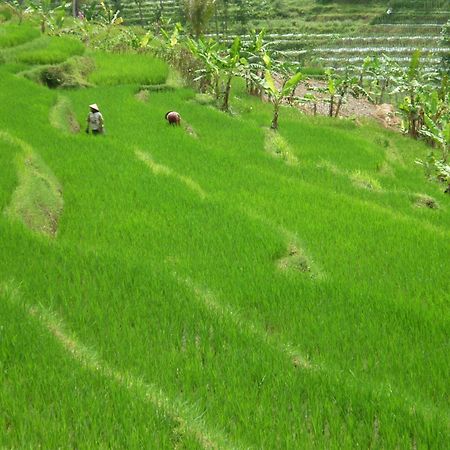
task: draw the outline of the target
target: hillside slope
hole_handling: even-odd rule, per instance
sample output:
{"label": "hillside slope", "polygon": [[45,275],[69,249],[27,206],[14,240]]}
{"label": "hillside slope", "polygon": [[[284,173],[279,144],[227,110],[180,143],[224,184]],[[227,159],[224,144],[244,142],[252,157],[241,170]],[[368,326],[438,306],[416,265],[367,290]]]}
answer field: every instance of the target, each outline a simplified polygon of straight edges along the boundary
{"label": "hillside slope", "polygon": [[[295,110],[283,109],[277,138],[265,127],[270,123],[271,107],[247,96],[239,85],[234,86],[233,116],[215,110],[189,89],[154,91],[136,97],[139,84],[111,85],[104,80],[95,88],[53,91],[14,74],[31,64],[11,61],[0,66],[0,209],[7,212],[33,163],[36,184],[49,188],[46,195],[62,195],[54,234],[31,228],[26,214],[0,216],[0,447],[299,448],[444,448],[449,439],[448,368],[448,272],[450,205],[440,186],[428,182],[414,160],[427,154],[427,147],[374,125],[305,117]],[[84,124],[88,104],[98,102],[105,118],[107,135],[98,137],[75,132],[80,128],[59,126],[65,119]],[[172,128],[163,120],[165,112],[178,109],[186,127]],[[45,213],[45,203],[35,201],[32,207]],[[161,63],[154,63],[155,76],[161,73]],[[49,47],[38,50],[41,59]]]}
{"label": "hillside slope", "polygon": [[[386,54],[393,60],[405,65],[409,62],[414,50],[421,49],[424,59],[424,64],[431,70],[438,64],[443,53],[449,53],[450,49],[440,46],[442,26],[450,19],[450,4],[444,0],[423,0],[359,1],[267,0],[262,2],[254,0],[237,1],[217,2],[215,12],[209,23],[208,30],[209,35],[219,35],[222,39],[231,40],[236,35],[242,35],[244,40],[252,29],[267,31],[266,38],[276,50],[282,51],[287,58],[308,65],[343,68],[350,64],[360,66],[368,55]],[[162,18],[185,23],[182,2],[178,0],[148,0],[141,3],[141,8],[135,1],[125,0],[120,3],[121,12],[127,24],[138,24],[150,26]]]}

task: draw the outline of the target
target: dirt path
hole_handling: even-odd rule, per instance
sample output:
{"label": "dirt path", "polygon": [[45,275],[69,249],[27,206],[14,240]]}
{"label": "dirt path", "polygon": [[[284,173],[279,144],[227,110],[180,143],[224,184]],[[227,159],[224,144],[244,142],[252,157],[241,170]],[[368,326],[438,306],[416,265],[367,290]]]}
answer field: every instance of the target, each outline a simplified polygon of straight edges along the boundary
{"label": "dirt path", "polygon": [[[339,117],[370,118],[374,119],[384,127],[399,131],[401,123],[399,118],[396,114],[395,108],[390,104],[386,104],[376,105],[372,103],[365,97],[355,98],[349,95],[345,98],[345,102],[341,106]],[[314,94],[318,100],[316,107],[316,115],[329,116],[329,105],[326,94],[315,92]],[[303,97],[307,94],[312,93],[303,82],[295,91],[295,96],[299,97]],[[312,104],[300,104],[296,107],[306,114],[310,115],[314,115],[314,108]],[[309,88],[318,89],[326,88],[327,82],[312,79],[309,83]],[[280,79],[276,84],[281,85]]]}

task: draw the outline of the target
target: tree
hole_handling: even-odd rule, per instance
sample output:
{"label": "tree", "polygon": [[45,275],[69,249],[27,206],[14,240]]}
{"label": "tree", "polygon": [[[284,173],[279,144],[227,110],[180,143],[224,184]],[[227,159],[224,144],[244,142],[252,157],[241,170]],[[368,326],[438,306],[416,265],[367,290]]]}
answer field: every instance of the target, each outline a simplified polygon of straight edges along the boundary
{"label": "tree", "polygon": [[262,86],[273,106],[273,116],[271,124],[271,129],[277,132],[279,125],[279,114],[281,105],[284,100],[292,95],[292,91],[296,89],[299,84],[304,78],[303,74],[301,72],[297,72],[288,79],[284,79],[281,86],[278,87],[273,77],[280,73],[276,68],[278,62],[272,60],[269,54],[265,53],[264,60],[266,68],[265,71],[265,76],[264,80],[261,80]]}
{"label": "tree", "polygon": [[74,18],[78,17],[79,9],[79,0],[72,0],[72,15]]}
{"label": "tree", "polygon": [[430,138],[441,148],[442,154],[442,162],[447,163],[448,159],[450,144],[450,122],[443,120],[437,123],[430,118],[426,113],[424,119],[425,126],[422,128],[421,133],[426,136]]}
{"label": "tree", "polygon": [[401,71],[397,63],[384,54],[379,57],[375,57],[364,60],[363,70],[360,73],[366,72],[371,79],[371,81],[368,89],[369,97],[373,103],[378,104],[384,103],[386,94],[394,81],[399,77]]}
{"label": "tree", "polygon": [[202,39],[196,40],[189,38],[187,42],[188,47],[194,56],[202,62],[203,68],[197,70],[197,76],[193,81],[200,81],[201,86],[211,86],[216,101],[218,101],[220,97],[220,81],[221,71],[218,58],[218,50],[219,46],[217,42],[212,39],[204,41]]}
{"label": "tree", "polygon": [[258,33],[253,29],[250,34],[250,38],[247,44],[241,51],[241,55],[246,59],[247,63],[243,68],[244,78],[246,79],[247,91],[250,95],[262,96],[261,82],[255,82],[255,79],[260,80],[264,78],[265,66],[263,57],[267,52],[267,44],[264,43],[265,30],[263,30]]}
{"label": "tree", "polygon": [[247,61],[241,58],[241,41],[239,37],[236,37],[231,46],[221,55],[219,54],[217,59],[220,69],[225,77],[225,84],[223,98],[222,110],[228,112],[229,110],[229,100],[232,80],[234,76],[241,74],[243,65],[247,65]]}
{"label": "tree", "polygon": [[[54,29],[56,24],[61,25],[64,18],[64,12],[65,5],[61,3],[55,6],[53,0],[29,0],[29,5],[33,12],[39,17],[40,23],[40,28],[42,33],[45,33],[47,28]],[[57,16],[58,12],[60,15],[59,19]]]}
{"label": "tree", "polygon": [[194,36],[198,39],[204,32],[207,25],[214,12],[214,8],[216,0],[183,0],[184,11],[186,19],[189,23]]}
{"label": "tree", "polygon": [[32,10],[29,6],[25,1],[13,0],[7,0],[6,4],[14,15],[18,18],[19,22],[19,26],[22,23],[24,19]]}

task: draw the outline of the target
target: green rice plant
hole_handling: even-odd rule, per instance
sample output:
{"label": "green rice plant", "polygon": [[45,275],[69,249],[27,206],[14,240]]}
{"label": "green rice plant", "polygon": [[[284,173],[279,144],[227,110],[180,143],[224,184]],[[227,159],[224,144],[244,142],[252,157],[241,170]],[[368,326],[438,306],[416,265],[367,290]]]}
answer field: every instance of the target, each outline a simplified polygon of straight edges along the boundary
{"label": "green rice plant", "polygon": [[270,154],[276,157],[280,158],[288,164],[297,165],[299,162],[288,142],[271,128],[267,128],[265,134],[265,150]]}
{"label": "green rice plant", "polygon": [[37,38],[40,34],[38,30],[32,26],[26,25],[7,24],[0,27],[0,49],[20,45],[33,40]]}
{"label": "green rice plant", "polygon": [[[272,117],[272,105],[245,95],[245,86],[235,86],[230,101],[242,113],[235,117],[193,101],[195,93],[188,89],[150,92],[147,103],[136,100],[137,85],[109,85],[63,91],[78,122],[84,122],[90,102],[99,103],[109,133],[104,137],[60,132],[48,121],[59,93],[0,69],[0,130],[31,144],[64,189],[64,208],[55,238],[46,239],[0,213],[0,429],[0,448],[108,447],[199,448],[445,448],[449,440],[448,385],[446,346],[448,339],[448,257],[450,245],[448,197],[425,178],[414,161],[427,153],[426,146],[373,124],[305,117],[293,109],[283,110],[283,125],[277,134],[301,164],[284,164],[266,154],[266,127]],[[18,181],[14,163],[21,148],[2,139],[0,153],[0,208],[9,205]],[[383,194],[353,187],[348,175],[358,172],[375,181],[384,162],[390,163],[394,176],[383,178]],[[174,108],[199,136],[193,140],[182,127],[169,127],[163,116]],[[440,209],[411,208],[411,195],[417,192],[434,197]]]}
{"label": "green rice plant", "polygon": [[89,81],[95,84],[100,85],[134,84],[149,85],[153,85],[164,84],[167,79],[169,72],[167,64],[161,60],[148,55],[128,54],[93,53],[93,57],[95,61],[96,68],[89,77]]}
{"label": "green rice plant", "polygon": [[33,65],[56,64],[64,61],[73,56],[82,55],[85,49],[83,44],[78,40],[68,37],[49,37],[45,36],[34,42],[29,47],[17,52],[16,57],[17,61]]}
{"label": "green rice plant", "polygon": [[381,186],[378,180],[377,180],[370,175],[366,173],[359,171],[355,171],[351,173],[350,177],[354,185],[358,187],[374,191],[381,191]]}

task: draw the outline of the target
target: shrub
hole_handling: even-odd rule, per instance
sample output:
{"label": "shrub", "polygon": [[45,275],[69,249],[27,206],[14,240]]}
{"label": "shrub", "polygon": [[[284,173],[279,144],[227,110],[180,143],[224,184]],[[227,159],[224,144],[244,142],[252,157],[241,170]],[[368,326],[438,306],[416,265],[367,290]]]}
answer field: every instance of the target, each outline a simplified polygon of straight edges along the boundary
{"label": "shrub", "polygon": [[50,88],[69,88],[86,87],[90,85],[86,78],[88,74],[94,69],[94,63],[92,59],[87,57],[75,57],[64,63],[56,65],[52,65],[36,68],[24,73],[24,76],[31,80],[45,85]]}
{"label": "shrub", "polygon": [[0,23],[3,22],[11,20],[12,16],[12,13],[10,9],[5,5],[1,6],[0,7]]}

